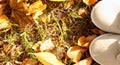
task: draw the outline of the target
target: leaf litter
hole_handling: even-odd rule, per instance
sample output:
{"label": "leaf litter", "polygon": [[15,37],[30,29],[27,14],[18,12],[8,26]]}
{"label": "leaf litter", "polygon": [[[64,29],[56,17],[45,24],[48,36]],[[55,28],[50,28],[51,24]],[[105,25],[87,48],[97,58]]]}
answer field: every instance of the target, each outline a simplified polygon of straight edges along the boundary
{"label": "leaf litter", "polygon": [[90,57],[89,52],[89,46],[92,40],[96,37],[100,35],[105,33],[105,32],[96,28],[92,23],[90,17],[90,13],[92,9],[92,7],[96,4],[97,0],[48,0],[0,0],[0,65],[43,65],[41,64],[48,65],[99,65]]}

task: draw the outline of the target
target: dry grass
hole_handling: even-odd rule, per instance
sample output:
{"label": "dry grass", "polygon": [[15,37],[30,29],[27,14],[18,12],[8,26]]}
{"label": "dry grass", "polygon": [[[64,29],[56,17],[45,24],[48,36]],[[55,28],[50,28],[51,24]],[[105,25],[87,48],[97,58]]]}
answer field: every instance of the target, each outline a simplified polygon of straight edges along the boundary
{"label": "dry grass", "polygon": [[[96,28],[92,23],[91,21],[90,14],[92,7],[93,6],[87,6],[82,2],[76,2],[68,8],[66,10],[65,5],[67,5],[67,2],[51,2],[47,0],[42,0],[43,2],[43,3],[47,4],[47,9],[45,10],[43,15],[39,16],[40,17],[35,20],[39,23],[36,25],[28,25],[24,28],[21,30],[23,31],[19,30],[19,29],[17,24],[13,24],[12,22],[12,28],[3,30],[0,31],[0,65],[8,65],[5,63],[11,63],[11,65],[17,65],[16,61],[17,63],[18,61],[18,65],[26,58],[36,58],[31,54],[29,54],[34,52],[32,48],[31,48],[34,44],[35,43],[39,41],[44,41],[49,38],[51,38],[54,43],[55,44],[57,48],[62,49],[63,52],[65,53],[70,46],[78,44],[77,43],[77,41],[80,36],[86,36],[94,34],[91,30],[92,29]],[[67,65],[71,65],[72,63],[69,59],[63,56],[64,57],[60,57],[58,54],[58,58],[64,63]],[[80,8],[84,8],[87,12],[83,17],[78,15],[77,14],[77,13]],[[50,15],[50,21],[48,22],[44,22],[40,19],[45,15]],[[35,1],[36,0],[29,0],[31,3]],[[8,12],[7,15],[9,18],[9,13],[11,12]],[[97,64],[92,64],[95,65],[99,65]],[[39,61],[38,64],[40,65]],[[93,63],[95,63],[94,61]]]}

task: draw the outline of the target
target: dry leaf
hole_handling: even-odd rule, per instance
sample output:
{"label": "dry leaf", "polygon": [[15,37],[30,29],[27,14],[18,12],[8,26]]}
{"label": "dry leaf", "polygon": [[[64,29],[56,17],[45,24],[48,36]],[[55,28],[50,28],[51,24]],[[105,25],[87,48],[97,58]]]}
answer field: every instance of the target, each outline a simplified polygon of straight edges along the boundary
{"label": "dry leaf", "polygon": [[10,25],[10,21],[6,15],[0,15],[0,30],[8,28],[12,27]]}
{"label": "dry leaf", "polygon": [[47,5],[42,3],[42,2],[43,1],[39,0],[38,1],[30,5],[28,10],[28,14],[36,13],[37,12],[41,11],[41,12],[46,9]]}
{"label": "dry leaf", "polygon": [[101,30],[97,29],[91,29],[91,31],[95,34],[101,35],[106,33],[105,32]]}
{"label": "dry leaf", "polygon": [[10,4],[9,2],[11,9],[12,7],[12,11],[11,16],[12,20],[20,25],[20,27],[24,27],[28,24],[35,24],[34,20],[33,20],[32,16],[26,15],[28,11],[26,10],[28,10],[26,4],[21,0],[10,0]]}
{"label": "dry leaf", "polygon": [[45,41],[41,44],[40,49],[42,51],[49,51],[55,48],[55,46],[50,38],[49,39]]}
{"label": "dry leaf", "polygon": [[85,59],[84,59],[79,62],[73,65],[91,65],[92,63],[92,59],[93,58],[89,57]]}
{"label": "dry leaf", "polygon": [[69,48],[67,52],[67,56],[74,62],[78,62],[81,58],[83,54],[83,53],[87,50],[78,46],[73,46]]}
{"label": "dry leaf", "polygon": [[6,4],[0,4],[0,15],[4,14],[4,10],[6,6]]}
{"label": "dry leaf", "polygon": [[81,36],[78,40],[78,45],[81,46],[90,41],[84,36]]}
{"label": "dry leaf", "polygon": [[67,0],[49,0],[51,1],[58,2],[65,1]]}
{"label": "dry leaf", "polygon": [[45,65],[66,65],[64,64],[60,61],[58,60],[56,56],[52,53],[48,52],[40,52],[38,53],[34,53],[34,54],[41,63]]}
{"label": "dry leaf", "polygon": [[43,41],[39,41],[33,45],[32,48],[33,49],[35,50],[33,51],[39,52],[40,50],[40,45],[42,42]]}
{"label": "dry leaf", "polygon": [[38,61],[34,59],[29,58],[25,58],[22,63],[22,65],[37,65]]}
{"label": "dry leaf", "polygon": [[83,1],[86,5],[90,6],[96,3],[98,0],[83,0]]}

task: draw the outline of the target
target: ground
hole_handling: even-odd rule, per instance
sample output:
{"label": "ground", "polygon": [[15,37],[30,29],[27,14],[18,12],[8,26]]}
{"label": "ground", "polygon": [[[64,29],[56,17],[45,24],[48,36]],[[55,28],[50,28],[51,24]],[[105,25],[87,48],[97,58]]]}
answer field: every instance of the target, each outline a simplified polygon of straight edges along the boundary
{"label": "ground", "polygon": [[[89,36],[95,36],[96,37],[100,35],[105,32],[100,30],[92,23],[91,18],[91,11],[93,7],[98,1],[92,4],[87,4],[81,0],[71,0],[56,2],[57,0],[56,1],[44,0],[39,1],[37,0],[0,0],[0,9],[1,7],[0,13],[1,17],[0,18],[0,43],[0,65],[27,65],[28,63],[31,65],[41,65],[43,64],[40,59],[35,57],[37,56],[33,53],[49,52],[54,54],[57,59],[61,62],[66,65],[72,65],[83,60],[88,57],[90,57],[89,51],[89,47],[87,47],[87,48],[78,44],[79,38],[81,38],[83,35],[86,39]],[[80,48],[87,49],[82,55],[81,59],[78,60],[80,61],[75,62],[69,57],[67,53],[70,48],[74,46],[79,46]],[[92,59],[91,65],[100,65],[93,60]],[[42,47],[42,44],[49,40],[47,43],[46,47]],[[9,25],[7,26],[5,26],[4,22]],[[48,44],[49,43],[54,45],[52,46],[53,45],[48,46],[50,44]],[[89,43],[92,41],[88,41]],[[48,62],[51,60],[47,60]],[[42,5],[41,3],[42,1]]]}

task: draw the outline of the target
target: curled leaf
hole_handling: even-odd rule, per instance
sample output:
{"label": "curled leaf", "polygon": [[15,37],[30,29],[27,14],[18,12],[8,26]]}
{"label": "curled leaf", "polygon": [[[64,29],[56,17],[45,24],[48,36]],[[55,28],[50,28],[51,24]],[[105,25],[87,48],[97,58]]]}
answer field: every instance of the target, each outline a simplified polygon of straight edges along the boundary
{"label": "curled leaf", "polygon": [[6,15],[0,15],[0,30],[5,29],[11,27],[10,25],[10,21]]}
{"label": "curled leaf", "polygon": [[85,59],[84,59],[79,62],[73,65],[91,65],[92,61],[92,59],[93,58],[89,57]]}
{"label": "curled leaf", "polygon": [[46,4],[43,4],[41,0],[38,1],[30,5],[28,10],[28,14],[36,13],[37,12],[45,10],[47,6]]}
{"label": "curled leaf", "polygon": [[41,63],[45,65],[65,65],[60,61],[58,60],[56,56],[52,53],[48,52],[40,52],[38,53],[34,53],[34,54]]}
{"label": "curled leaf", "polygon": [[67,52],[67,56],[74,62],[78,62],[81,58],[83,54],[83,53],[87,50],[78,46],[73,46],[69,48]]}
{"label": "curled leaf", "polygon": [[83,0],[83,1],[86,5],[90,6],[96,3],[98,0]]}
{"label": "curled leaf", "polygon": [[0,4],[0,15],[4,14],[5,13],[4,10],[6,6],[6,4]]}
{"label": "curled leaf", "polygon": [[82,46],[86,43],[90,41],[85,37],[85,36],[81,36],[78,40],[78,45],[80,46]]}
{"label": "curled leaf", "polygon": [[37,60],[29,58],[25,58],[22,63],[22,65],[35,65],[39,62]]}
{"label": "curled leaf", "polygon": [[12,7],[12,10],[11,17],[14,22],[18,23],[20,27],[24,27],[28,24],[34,24],[35,23],[32,17],[33,16],[26,15],[28,11],[26,4],[22,1],[24,0],[10,0],[10,4],[9,2],[11,9]]}

